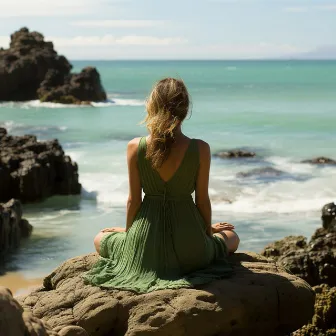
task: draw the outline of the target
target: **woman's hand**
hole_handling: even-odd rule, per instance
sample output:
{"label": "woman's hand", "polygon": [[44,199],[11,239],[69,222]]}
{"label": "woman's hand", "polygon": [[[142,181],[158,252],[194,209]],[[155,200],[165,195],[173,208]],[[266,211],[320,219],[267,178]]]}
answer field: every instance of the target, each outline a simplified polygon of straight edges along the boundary
{"label": "woman's hand", "polygon": [[218,223],[212,224],[212,233],[217,233],[225,230],[229,230],[230,231],[235,229],[234,225],[231,224],[226,222],[220,222]]}
{"label": "woman's hand", "polygon": [[109,232],[126,232],[126,229],[125,228],[117,227],[114,227],[110,228],[106,228],[101,230],[100,232],[106,233]]}

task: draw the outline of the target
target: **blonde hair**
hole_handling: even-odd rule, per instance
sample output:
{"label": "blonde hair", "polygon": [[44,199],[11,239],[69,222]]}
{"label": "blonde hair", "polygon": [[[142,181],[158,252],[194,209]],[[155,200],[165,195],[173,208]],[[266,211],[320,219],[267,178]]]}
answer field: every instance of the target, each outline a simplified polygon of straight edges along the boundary
{"label": "blonde hair", "polygon": [[165,78],[156,83],[146,103],[147,115],[144,121],[146,124],[151,136],[151,140],[147,147],[146,158],[150,160],[154,169],[161,167],[162,165],[168,157],[172,146],[175,141],[175,132],[177,128],[186,117],[188,113],[190,100],[188,91],[183,81],[178,79],[170,78]]}

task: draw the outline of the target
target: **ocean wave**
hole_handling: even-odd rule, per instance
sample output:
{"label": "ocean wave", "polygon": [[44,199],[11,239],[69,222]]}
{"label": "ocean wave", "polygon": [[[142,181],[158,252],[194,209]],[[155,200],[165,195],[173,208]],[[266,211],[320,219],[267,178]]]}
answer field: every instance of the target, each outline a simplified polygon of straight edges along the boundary
{"label": "ocean wave", "polygon": [[224,201],[214,202],[213,209],[219,211],[250,214],[257,213],[276,213],[280,214],[299,213],[309,213],[320,210],[324,204],[331,202],[336,200],[336,180],[332,180],[329,176],[315,177],[310,180],[302,182],[298,181],[284,181],[276,182],[266,185],[251,185],[243,187],[233,195],[229,193],[228,197],[231,201],[231,204]]}
{"label": "ocean wave", "polygon": [[64,132],[68,129],[67,126],[60,126],[38,125],[27,125],[10,120],[0,123],[0,127],[3,127],[7,129],[8,133],[16,133],[14,132],[21,134],[33,134],[38,136],[45,135],[52,133]]}
{"label": "ocean wave", "polygon": [[92,102],[88,105],[82,105],[64,104],[48,102],[41,102],[37,100],[22,102],[1,102],[0,107],[11,108],[20,108],[24,109],[39,108],[62,109],[63,108],[81,108],[100,107],[123,106],[140,106],[144,105],[144,100],[133,99],[113,98],[103,102]]}

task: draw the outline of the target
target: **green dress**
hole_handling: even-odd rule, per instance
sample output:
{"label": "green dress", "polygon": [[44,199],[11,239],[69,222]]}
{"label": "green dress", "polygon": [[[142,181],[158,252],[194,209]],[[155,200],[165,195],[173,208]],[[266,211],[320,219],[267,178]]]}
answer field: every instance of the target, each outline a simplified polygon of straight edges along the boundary
{"label": "green dress", "polygon": [[145,158],[146,150],[146,139],[144,136],[140,141],[138,149],[138,164],[144,196],[143,201],[130,229],[126,232],[113,232],[103,237],[100,248],[101,257],[91,270],[84,275],[85,282],[98,286],[133,291],[139,293],[144,293],[162,289],[173,288],[191,287],[232,275],[232,269],[227,260],[227,249],[223,240],[215,236],[209,237],[206,233],[206,225],[195,204],[191,195],[194,191],[199,167],[199,153],[197,140],[191,140],[181,164],[176,172],[168,182],[163,181],[157,171],[153,169],[150,162]]}

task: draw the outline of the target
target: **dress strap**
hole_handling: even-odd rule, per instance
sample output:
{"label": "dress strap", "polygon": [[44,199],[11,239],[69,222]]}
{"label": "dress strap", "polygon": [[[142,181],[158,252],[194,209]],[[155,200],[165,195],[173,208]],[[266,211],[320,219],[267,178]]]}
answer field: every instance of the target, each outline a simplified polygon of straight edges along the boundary
{"label": "dress strap", "polygon": [[138,161],[142,161],[145,157],[146,153],[146,137],[141,137],[141,138],[138,145]]}

